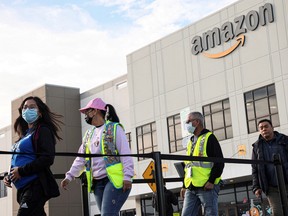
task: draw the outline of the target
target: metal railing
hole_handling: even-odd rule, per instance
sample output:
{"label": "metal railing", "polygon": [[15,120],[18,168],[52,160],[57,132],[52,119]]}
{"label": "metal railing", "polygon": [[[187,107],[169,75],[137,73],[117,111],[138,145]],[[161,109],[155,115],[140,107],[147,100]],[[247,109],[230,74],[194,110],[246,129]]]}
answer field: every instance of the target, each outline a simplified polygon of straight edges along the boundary
{"label": "metal railing", "polygon": [[[162,169],[162,160],[191,161],[199,161],[228,163],[247,164],[274,164],[280,196],[283,213],[284,216],[288,216],[288,208],[287,195],[284,176],[282,163],[280,155],[278,154],[273,155],[273,161],[256,160],[240,159],[223,158],[201,157],[188,156],[180,155],[162,154],[158,151],[145,154],[140,154],[118,155],[121,156],[127,156],[149,158],[153,159],[155,164],[155,179],[134,179],[132,184],[141,183],[156,183],[156,187],[158,206],[159,215],[166,215],[166,210],[164,204],[165,197],[164,193]],[[89,216],[88,194],[86,188],[88,187],[85,183],[85,174],[82,177],[82,188],[84,211],[84,216]],[[115,156],[113,155],[91,154],[86,154],[63,152],[57,152],[54,156],[92,157]],[[183,179],[179,178],[165,178],[165,182],[175,181],[179,181]],[[27,154],[25,153],[17,153],[4,151],[0,151],[0,155],[3,154]],[[56,174],[55,177],[60,178],[58,177],[64,178],[64,174]],[[0,180],[3,179],[3,174],[2,177],[0,175]],[[42,154],[36,154],[37,155],[44,155]]]}

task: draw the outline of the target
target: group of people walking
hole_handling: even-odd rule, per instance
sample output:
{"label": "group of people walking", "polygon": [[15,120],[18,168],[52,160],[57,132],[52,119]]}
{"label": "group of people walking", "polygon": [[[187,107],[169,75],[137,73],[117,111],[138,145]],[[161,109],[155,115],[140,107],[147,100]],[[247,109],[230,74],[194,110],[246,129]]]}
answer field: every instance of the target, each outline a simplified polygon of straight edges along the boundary
{"label": "group of people walking", "polygon": [[[61,182],[61,187],[66,190],[69,184],[75,177],[79,177],[85,170],[88,183],[88,191],[95,194],[96,202],[102,216],[114,216],[118,215],[121,208],[128,197],[132,186],[132,178],[134,174],[134,167],[132,157],[119,157],[118,154],[131,154],[129,146],[123,126],[120,124],[119,119],[113,106],[105,103],[101,98],[95,98],[88,103],[85,107],[80,109],[80,112],[85,115],[85,121],[92,127],[85,134],[78,152],[89,154],[103,154],[103,157],[77,157],[65,177]],[[17,190],[17,201],[19,204],[18,216],[45,216],[44,205],[51,198],[59,196],[60,194],[58,185],[54,178],[50,168],[54,162],[55,149],[56,141],[62,139],[59,135],[62,123],[61,118],[62,116],[50,111],[49,107],[38,97],[30,97],[25,98],[19,108],[19,115],[14,124],[14,130],[18,134],[19,138],[12,147],[13,155],[12,153],[11,166],[8,175],[4,177],[4,184],[8,187],[12,187],[12,182]]]}
{"label": "group of people walking", "polygon": [[[183,207],[182,216],[197,216],[202,209],[205,216],[218,216],[218,194],[220,189],[221,177],[224,167],[224,163],[217,163],[193,161],[186,161],[184,183],[181,191],[181,195],[184,199],[184,203]],[[280,155],[286,187],[286,197],[288,188],[288,136],[275,131],[272,122],[268,119],[261,119],[258,123],[259,138],[252,146],[252,160],[260,160],[272,162],[275,154]],[[187,118],[187,129],[192,135],[187,146],[187,155],[194,156],[223,158],[221,147],[216,137],[208,130],[204,128],[204,118],[202,114],[198,112],[191,112]],[[252,163],[252,190],[256,197],[260,198],[263,192],[268,200],[273,216],[284,216],[283,205],[280,198],[279,187],[273,163]],[[254,215],[252,211],[250,215]]]}
{"label": "group of people walking", "polygon": [[[132,154],[124,130],[114,108],[111,104],[107,104],[100,98],[95,98],[84,107],[79,110],[85,117],[86,123],[92,126],[86,132],[77,153],[94,154],[102,154],[102,157],[77,157],[61,182],[61,187],[66,191],[71,181],[85,172],[88,184],[88,191],[94,194],[98,208],[103,216],[116,216],[127,199],[131,190],[134,171],[133,158],[128,156],[120,157],[118,155]],[[51,111],[47,105],[38,97],[31,96],[24,99],[19,108],[19,115],[14,124],[14,129],[19,137],[12,147],[11,167],[8,174],[3,180],[5,185],[9,187],[15,186],[17,190],[17,200],[19,204],[18,216],[45,216],[44,205],[49,199],[60,195],[58,186],[50,169],[54,162],[55,148],[56,142],[62,139],[59,134],[62,122],[61,116]],[[202,209],[205,216],[218,216],[218,195],[224,166],[224,162],[185,161],[185,174],[183,186],[179,194],[185,199],[181,216],[197,216]],[[281,158],[286,186],[288,186],[288,136],[274,131],[272,123],[269,119],[263,119],[257,124],[260,134],[258,139],[252,146],[252,159],[271,161],[274,154],[279,154]],[[221,146],[215,135],[204,126],[204,116],[199,112],[192,112],[187,116],[186,127],[191,136],[187,146],[187,156],[219,158],[223,158]],[[253,191],[258,198],[263,192],[267,197],[274,216],[283,215],[278,186],[273,164],[252,164]],[[174,209],[169,205],[169,212]],[[176,204],[175,198],[171,203]]]}

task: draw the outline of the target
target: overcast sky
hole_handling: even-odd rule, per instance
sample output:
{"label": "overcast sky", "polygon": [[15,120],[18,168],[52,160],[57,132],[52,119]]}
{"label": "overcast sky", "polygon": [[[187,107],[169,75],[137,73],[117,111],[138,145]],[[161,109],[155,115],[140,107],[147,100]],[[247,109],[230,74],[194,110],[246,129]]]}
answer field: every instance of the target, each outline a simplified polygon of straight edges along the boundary
{"label": "overcast sky", "polygon": [[80,88],[81,93],[127,73],[126,56],[132,52],[190,24],[238,0],[93,0],[0,0],[0,89],[1,110],[0,115],[0,129],[11,124],[11,101],[28,92],[45,84],[52,84]]}

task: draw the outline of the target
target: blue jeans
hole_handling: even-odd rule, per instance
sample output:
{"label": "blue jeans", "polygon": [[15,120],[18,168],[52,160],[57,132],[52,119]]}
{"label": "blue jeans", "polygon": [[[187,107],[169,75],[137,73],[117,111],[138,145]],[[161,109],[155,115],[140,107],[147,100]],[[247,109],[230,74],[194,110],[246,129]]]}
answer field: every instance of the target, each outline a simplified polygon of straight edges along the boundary
{"label": "blue jeans", "polygon": [[203,188],[199,188],[192,190],[187,189],[185,193],[184,203],[183,205],[182,216],[197,216],[201,205],[201,203],[204,208],[204,215],[207,216],[217,216],[218,214],[218,194],[220,189],[220,185],[214,185],[214,188],[211,190],[203,190]]}
{"label": "blue jeans", "polygon": [[104,179],[94,182],[94,193],[97,205],[101,214],[101,216],[119,216],[119,213],[121,208],[127,199],[131,190],[131,189],[127,191],[123,192],[123,189],[116,189],[113,185],[109,180],[108,178],[104,178]]}

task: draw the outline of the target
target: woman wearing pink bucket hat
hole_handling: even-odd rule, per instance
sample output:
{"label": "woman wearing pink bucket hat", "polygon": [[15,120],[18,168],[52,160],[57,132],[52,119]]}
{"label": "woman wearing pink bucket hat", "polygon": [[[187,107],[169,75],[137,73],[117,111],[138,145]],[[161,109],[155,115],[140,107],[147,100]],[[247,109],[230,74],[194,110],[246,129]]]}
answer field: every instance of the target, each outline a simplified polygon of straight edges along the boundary
{"label": "woman wearing pink bucket hat", "polygon": [[79,177],[85,169],[88,185],[88,192],[94,193],[97,205],[101,213],[101,216],[118,216],[121,208],[127,199],[131,190],[132,184],[132,178],[134,174],[134,167],[132,157],[128,156],[119,157],[118,155],[132,154],[131,153],[123,127],[119,122],[119,119],[113,106],[104,102],[101,98],[96,98],[92,100],[84,107],[79,110],[81,113],[85,114],[85,121],[92,126],[85,134],[80,147],[78,153],[95,154],[102,154],[102,157],[91,157],[85,158],[81,157],[77,157],[74,161],[70,169],[66,174],[65,179],[61,182],[61,186],[66,190],[69,183],[76,177]]}

